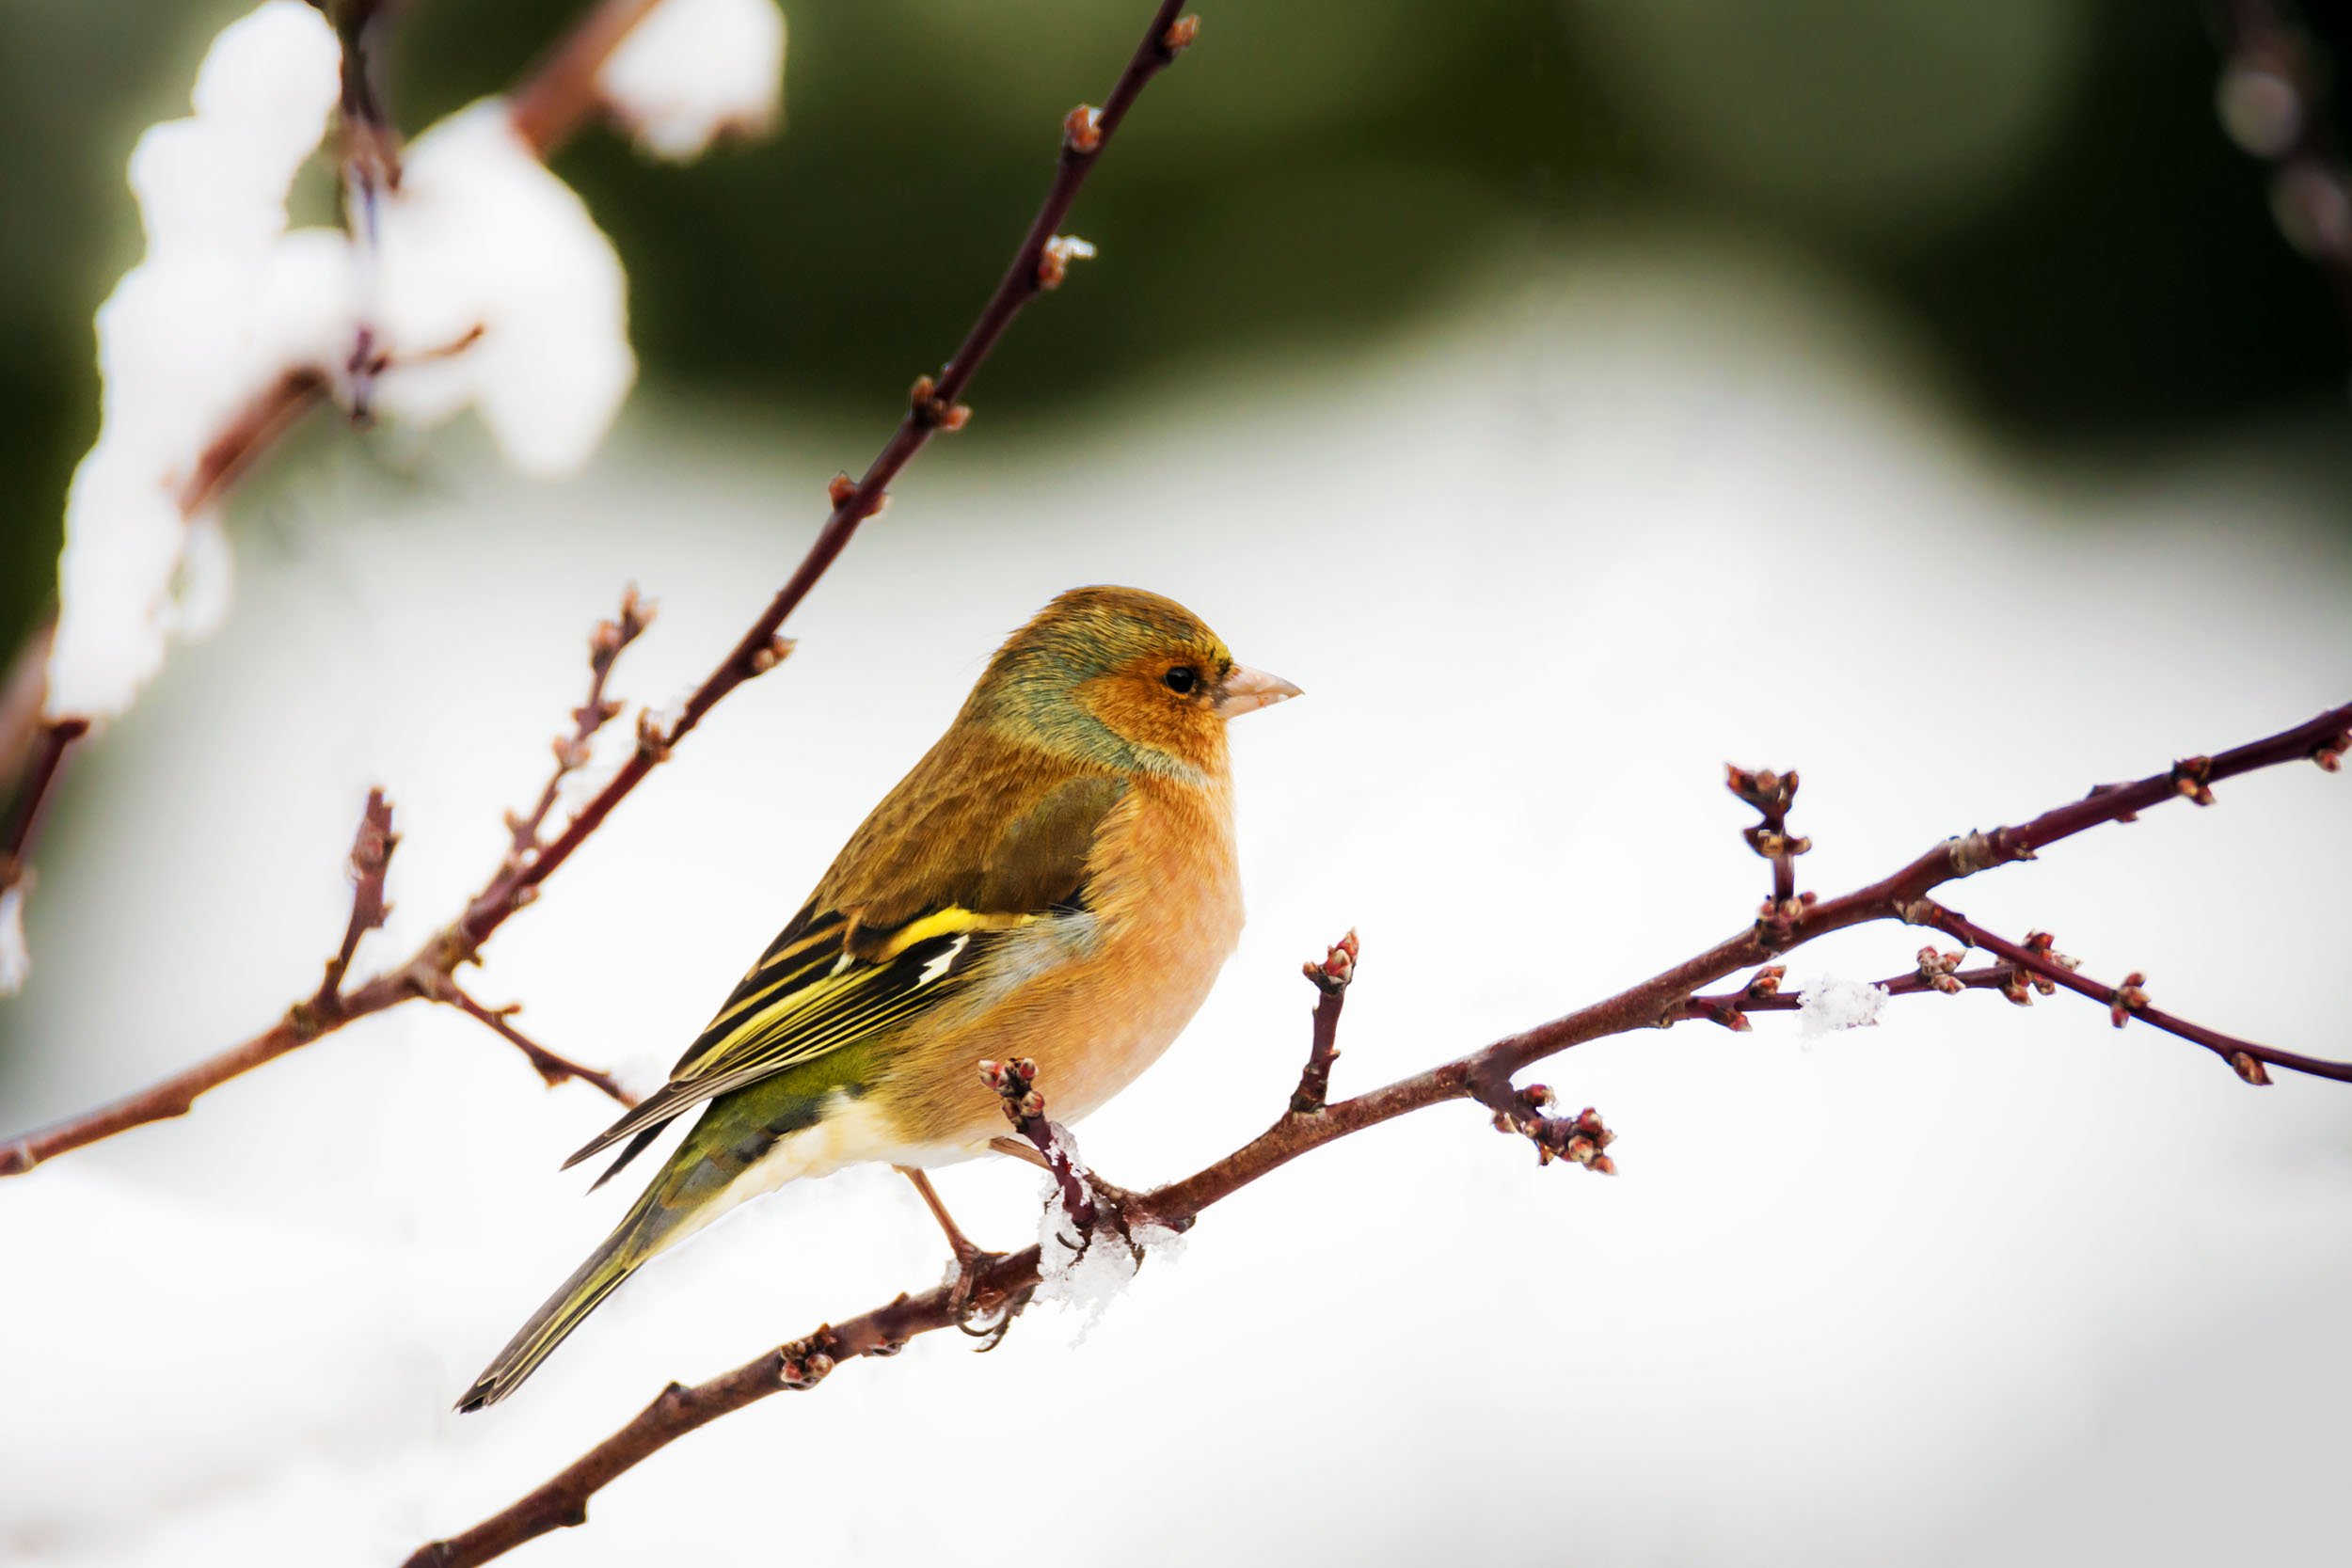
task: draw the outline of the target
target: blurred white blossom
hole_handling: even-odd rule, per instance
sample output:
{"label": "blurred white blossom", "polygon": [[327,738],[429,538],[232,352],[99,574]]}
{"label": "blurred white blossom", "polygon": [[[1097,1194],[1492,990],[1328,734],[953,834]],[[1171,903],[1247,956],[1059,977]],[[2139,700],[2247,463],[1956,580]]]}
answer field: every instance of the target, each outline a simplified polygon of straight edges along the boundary
{"label": "blurred white blossom", "polygon": [[469,404],[476,407],[509,461],[527,472],[555,475],[580,467],[596,450],[634,379],[635,362],[627,337],[626,276],[617,254],[576,194],[543,166],[512,124],[503,100],[488,98],[428,128],[406,152],[400,190],[382,209],[382,257],[375,328],[390,362],[376,388],[375,406],[388,415],[424,425],[437,424]]}
{"label": "blurred white blossom", "polygon": [[[574,471],[597,450],[634,379],[623,263],[577,195],[544,166],[498,98],[482,101],[426,130],[408,150],[400,184],[375,214],[375,250],[360,250],[339,230],[286,230],[285,195],[295,173],[316,150],[340,93],[341,50],[332,26],[303,0],[268,0],[215,39],[191,95],[195,115],[150,128],[128,168],[150,247],[97,312],[103,394],[101,436],[72,482],[59,574],[60,621],[49,665],[47,716],[105,719],[120,714],[161,664],[167,637],[201,635],[226,615],[230,558],[217,518],[189,486],[209,447],[287,373],[306,372],[341,387],[364,353],[374,410],[427,427],[473,406],[510,462],[541,476]],[[650,151],[691,158],[724,130],[763,130],[777,118],[785,25],[773,0],[665,0],[621,42],[598,78],[602,92]]]}
{"label": "blurred white blossom", "polygon": [[657,157],[683,161],[698,156],[720,135],[730,132],[764,132],[779,116],[787,38],[786,20],[773,0],[664,0],[612,53],[598,76],[598,86],[612,109],[630,126],[639,147]]}
{"label": "blurred white blossom", "polygon": [[208,604],[175,610],[174,592],[189,540],[179,495],[215,436],[293,359],[321,350],[318,312],[279,319],[283,270],[272,254],[284,236],[286,191],[295,171],[317,145],[339,92],[340,48],[330,25],[302,0],[270,0],[220,33],[203,61],[192,95],[194,116],[151,127],[133,152],[129,169],[150,248],[100,308],[95,321],[103,389],[99,440],[76,470],[66,502],[66,543],[59,568],[60,621],[49,661],[47,715],[105,718],[120,713],[161,663],[166,635],[209,620],[225,593],[226,552],[211,554],[197,576]]}

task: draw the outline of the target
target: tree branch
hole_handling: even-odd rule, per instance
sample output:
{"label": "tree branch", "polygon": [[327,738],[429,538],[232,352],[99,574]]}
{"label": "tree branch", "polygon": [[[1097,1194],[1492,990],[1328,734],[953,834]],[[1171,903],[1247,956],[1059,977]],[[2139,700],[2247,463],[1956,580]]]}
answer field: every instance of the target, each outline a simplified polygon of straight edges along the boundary
{"label": "tree branch", "polygon": [[[958,402],[1014,317],[1041,289],[1043,252],[1139,91],[1192,40],[1193,28],[1174,22],[1179,0],[1164,0],[1100,113],[1083,106],[1068,118],[1054,180],[1013,260],[960,347],[937,376],[918,379],[906,416],[860,480],[835,479],[831,493],[834,507],[799,566],[752,626],[666,725],[641,713],[636,750],[552,841],[539,846],[538,834],[575,753],[558,745],[557,772],[531,816],[510,822],[510,852],[460,915],[406,961],[322,1008],[306,1003],[278,1027],[137,1093],[0,1145],[0,1177],[21,1172],[48,1158],[136,1126],[185,1113],[196,1096],[360,1018],[438,990],[461,965],[478,960],[484,943],[504,922],[535,899],[541,887],[717,704],[740,685],[773,667],[791,648],[778,629],[847,546],[861,523],[882,509],[889,484],[939,429],[959,429],[969,412]],[[599,669],[579,721],[608,706]],[[632,593],[624,602],[619,626],[646,612]],[[563,49],[543,70],[574,69]],[[627,8],[610,0],[597,16],[616,15]],[[602,655],[600,627],[591,664]]]}
{"label": "tree branch", "polygon": [[[1779,993],[1777,974],[1730,996],[1702,997],[1695,990],[1768,958],[1769,933],[1755,927],[1614,996],[1380,1088],[1305,1114],[1287,1110],[1263,1134],[1188,1178],[1128,1198],[1124,1219],[1184,1230],[1202,1212],[1296,1158],[1385,1121],[1453,1101],[1472,1099],[1494,1110],[1497,1128],[1532,1138],[1545,1163],[1558,1157],[1604,1173],[1614,1167],[1605,1149],[1614,1137],[1591,1109],[1573,1118],[1549,1117],[1550,1092],[1540,1085],[1515,1090],[1510,1076],[1525,1066],[1597,1038],[1712,1015],[1712,1009],[1779,1010],[1799,1005]],[[2017,826],[1949,839],[1890,876],[1835,899],[1804,905],[1789,937],[1792,945],[1870,921],[1963,926],[1955,935],[2005,957],[1996,970],[1961,971],[1956,957],[1928,950],[1913,974],[1887,983],[1920,991],[2010,986],[2020,973],[2106,1000],[2115,993],[2075,976],[2046,952],[2000,942],[1925,897],[1929,889],[2032,854],[2035,849],[2178,796],[2196,799],[2216,780],[2330,752],[2352,720],[2349,704],[2273,736],[2130,784],[2106,787]],[[864,1356],[895,1354],[911,1338],[958,1324],[961,1304],[945,1285],[819,1329],[700,1385],[672,1384],[637,1416],[537,1488],[462,1534],[420,1547],[405,1568],[470,1568],[559,1528],[583,1525],[592,1496],[663,1448],[706,1424],[782,1390],[811,1388],[842,1363]],[[1040,1284],[1038,1247],[996,1259],[979,1275],[975,1293],[1014,1302]],[[2207,1033],[2185,1036],[2227,1054],[2265,1050]],[[2252,1059],[2311,1070],[2336,1066],[2268,1052]],[[2132,1014],[2168,1028],[2179,1022],[2152,1012],[2132,1003]],[[1318,1028],[1310,1066],[1328,1046]],[[2350,1067],[2322,1075],[2352,1078]]]}

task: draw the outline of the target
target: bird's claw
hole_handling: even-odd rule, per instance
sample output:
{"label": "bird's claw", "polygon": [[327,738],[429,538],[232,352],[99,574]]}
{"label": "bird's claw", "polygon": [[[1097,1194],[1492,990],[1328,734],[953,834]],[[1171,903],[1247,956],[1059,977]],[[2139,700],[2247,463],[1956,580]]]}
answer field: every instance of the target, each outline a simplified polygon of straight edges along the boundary
{"label": "bird's claw", "polygon": [[1011,1296],[993,1291],[984,1292],[979,1289],[990,1267],[1008,1255],[973,1247],[956,1252],[957,1275],[950,1291],[948,1306],[951,1318],[961,1333],[988,1341],[979,1347],[982,1351],[993,1349],[1003,1338],[1020,1307]]}

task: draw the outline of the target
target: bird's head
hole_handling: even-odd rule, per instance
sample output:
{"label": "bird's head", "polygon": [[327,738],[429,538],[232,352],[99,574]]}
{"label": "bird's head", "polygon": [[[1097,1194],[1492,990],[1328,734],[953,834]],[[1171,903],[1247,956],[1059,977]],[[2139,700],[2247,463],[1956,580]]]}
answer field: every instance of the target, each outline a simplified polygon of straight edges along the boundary
{"label": "bird's head", "polygon": [[1219,769],[1225,755],[1224,724],[1232,718],[1301,694],[1290,682],[1238,665],[1222,641],[1190,610],[1161,595],[1131,588],[1087,586],[1061,594],[999,649],[974,692],[967,713],[1057,751],[1111,766],[1183,773]]}

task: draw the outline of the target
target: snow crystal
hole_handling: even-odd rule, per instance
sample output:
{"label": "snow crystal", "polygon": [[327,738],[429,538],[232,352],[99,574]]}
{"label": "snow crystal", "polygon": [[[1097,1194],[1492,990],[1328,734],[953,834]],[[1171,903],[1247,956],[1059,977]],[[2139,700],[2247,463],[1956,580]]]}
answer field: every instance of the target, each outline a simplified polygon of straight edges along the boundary
{"label": "snow crystal", "polygon": [[1799,1017],[1801,1039],[1811,1040],[1825,1034],[1863,1026],[1874,1026],[1889,994],[1883,987],[1821,975],[1806,983],[1802,989]]}
{"label": "snow crystal", "polygon": [[31,965],[23,925],[23,883],[16,883],[0,892],[0,996],[12,995],[21,990],[29,976]]}
{"label": "snow crystal", "polygon": [[596,451],[634,378],[635,361],[627,338],[626,277],[618,256],[578,196],[541,164],[511,123],[504,102],[491,98],[429,127],[406,151],[400,193],[383,206],[378,333],[392,362],[376,385],[375,404],[387,414],[424,425],[441,423],[466,405],[475,406],[508,459],[524,471],[551,475],[575,469]]}
{"label": "snow crystal", "polygon": [[[201,66],[190,99],[196,115],[150,128],[134,151],[128,170],[150,248],[100,308],[95,321],[103,391],[100,438],[76,469],[66,501],[66,546],[59,563],[60,619],[48,667],[47,716],[101,719],[119,714],[161,664],[166,636],[218,621],[226,581],[217,531],[194,542],[203,560],[186,561],[191,543],[179,494],[214,436],[287,368],[289,348],[301,337],[278,322],[276,247],[283,242],[286,192],[295,171],[318,144],[340,90],[340,48],[330,24],[303,0],[268,0],[217,35]],[[175,581],[192,602],[174,605]]]}
{"label": "snow crystal", "polygon": [[[1122,1236],[1106,1216],[1099,1218],[1094,1235],[1082,1243],[1062,1201],[1059,1183],[1049,1174],[1041,1187],[1040,1284],[1034,1301],[1065,1305],[1080,1317],[1074,1339],[1082,1341],[1138,1271],[1145,1254],[1157,1254],[1171,1259],[1181,1249],[1182,1236],[1168,1227],[1148,1224],[1136,1226],[1129,1236]],[[1052,1132],[1082,1181],[1089,1175],[1067,1129],[1054,1122]]]}
{"label": "snow crystal", "polygon": [[785,18],[774,0],[664,0],[628,34],[604,65],[596,82],[608,103],[630,127],[641,149],[656,156],[681,162],[700,155],[719,135],[731,131],[761,132],[772,125],[779,113],[787,38]]}

